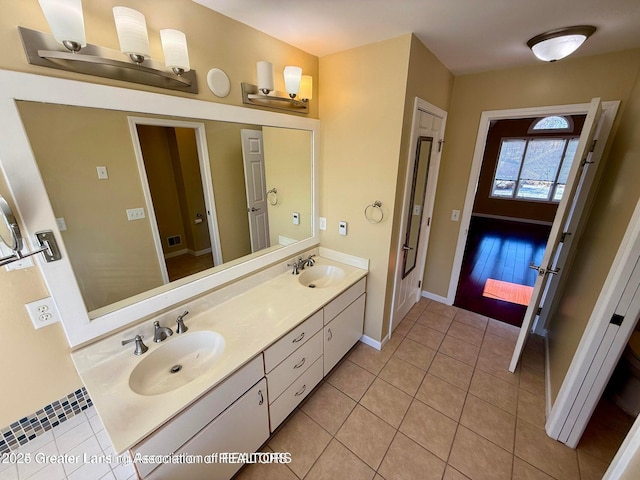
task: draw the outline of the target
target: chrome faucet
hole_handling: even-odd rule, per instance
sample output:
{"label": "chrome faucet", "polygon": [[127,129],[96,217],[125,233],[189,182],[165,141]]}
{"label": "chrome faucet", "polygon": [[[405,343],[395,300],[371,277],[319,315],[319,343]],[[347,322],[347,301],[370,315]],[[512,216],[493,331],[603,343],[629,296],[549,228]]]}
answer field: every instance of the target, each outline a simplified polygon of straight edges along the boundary
{"label": "chrome faucet", "polygon": [[184,318],[188,313],[189,315],[189,311],[185,310],[182,314],[178,316],[176,321],[177,323],[176,333],[179,334],[185,333],[188,329],[188,328],[184,323]]}
{"label": "chrome faucet", "polygon": [[154,321],[154,342],[158,343],[161,342],[173,334],[173,332],[170,328],[166,327],[161,327],[158,321]]}
{"label": "chrome faucet", "polygon": [[297,276],[305,267],[306,266],[312,266],[315,264],[315,260],[312,258],[316,255],[309,255],[308,258],[304,259],[300,256],[295,262],[286,266],[293,267],[292,274]]}
{"label": "chrome faucet", "polygon": [[142,335],[136,335],[133,339],[124,340],[121,342],[123,346],[133,342],[135,342],[135,346],[134,355],[141,355],[145,353],[149,348],[144,344],[142,340],[145,337]]}
{"label": "chrome faucet", "polygon": [[309,266],[310,267],[315,265],[315,260],[312,258],[316,256],[314,255],[309,255],[308,258],[303,260],[303,264],[302,268],[304,269],[305,266]]}

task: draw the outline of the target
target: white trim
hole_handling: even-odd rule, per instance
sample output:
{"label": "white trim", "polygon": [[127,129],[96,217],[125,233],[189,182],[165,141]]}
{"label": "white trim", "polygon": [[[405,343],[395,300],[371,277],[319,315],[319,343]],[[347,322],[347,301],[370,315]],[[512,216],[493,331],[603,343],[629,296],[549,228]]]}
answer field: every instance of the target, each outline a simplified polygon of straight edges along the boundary
{"label": "white trim", "polygon": [[[180,256],[189,253],[189,249],[185,248],[172,252],[163,255],[164,260]],[[166,266],[165,264],[165,268],[166,270]]]}
{"label": "white trim", "polygon": [[[602,479],[603,480],[616,480],[620,478],[631,464],[636,456],[640,455],[640,415],[634,423],[631,428],[610,464]],[[630,474],[627,478],[631,478]]]}
{"label": "white trim", "polygon": [[422,297],[448,305],[453,305],[453,302],[450,302],[448,298],[423,290],[421,293],[421,297]]}
{"label": "white trim", "polygon": [[[73,348],[163,310],[184,302],[207,291],[224,285],[318,245],[319,241],[317,225],[319,203],[316,197],[319,186],[318,166],[319,152],[319,121],[314,119],[175,96],[10,71],[0,70],[0,159],[10,192],[15,201],[17,213],[25,226],[25,236],[33,247],[36,243],[31,236],[38,230],[52,230],[58,242],[63,259],[48,264],[36,258],[45,282],[59,309],[69,345]],[[312,236],[293,245],[270,251],[264,255],[241,262],[229,264],[184,282],[177,281],[136,298],[133,303],[100,310],[100,316],[92,319],[86,309],[48,198],[15,101],[20,100],[126,111],[138,114],[170,115],[187,119],[214,120],[310,130],[313,134],[312,169],[313,174],[312,207],[314,222]]]}
{"label": "white trim", "polygon": [[552,222],[539,220],[519,218],[517,217],[513,217],[489,214],[477,213],[472,212],[472,217],[477,217],[501,220],[511,221],[515,222],[532,224],[550,226],[552,225]]}
{"label": "white trim", "polygon": [[319,247],[318,251],[320,256],[346,264],[358,268],[369,270],[369,259],[363,258],[330,249],[323,247]]}
{"label": "white trim", "polygon": [[368,336],[363,334],[359,340],[359,341],[380,351],[387,342],[389,340],[389,336],[387,335],[380,341],[375,340],[372,338]]}

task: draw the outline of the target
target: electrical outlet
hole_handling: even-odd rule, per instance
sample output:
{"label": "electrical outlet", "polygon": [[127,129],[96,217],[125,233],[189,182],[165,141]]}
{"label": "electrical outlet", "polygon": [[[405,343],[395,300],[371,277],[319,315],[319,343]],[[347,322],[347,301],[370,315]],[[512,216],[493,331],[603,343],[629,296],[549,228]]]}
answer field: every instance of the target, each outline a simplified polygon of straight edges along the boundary
{"label": "electrical outlet", "polygon": [[292,217],[292,223],[295,225],[299,225],[300,223],[300,214],[297,212],[293,212]]}
{"label": "electrical outlet", "polygon": [[342,235],[346,236],[347,234],[347,222],[345,221],[340,221],[339,224],[339,234]]}
{"label": "electrical outlet", "polygon": [[322,230],[326,230],[327,226],[327,222],[325,217],[320,217],[319,220],[319,229]]}
{"label": "electrical outlet", "polygon": [[460,215],[460,210],[452,210],[451,216],[451,220],[456,222],[459,221]]}
{"label": "electrical outlet", "polygon": [[135,208],[133,209],[127,209],[126,211],[128,220],[130,221],[135,220],[144,219],[145,215],[144,208]]}
{"label": "electrical outlet", "polygon": [[97,173],[98,179],[107,179],[109,178],[108,175],[107,167],[105,166],[97,166],[96,169],[97,169]]}
{"label": "electrical outlet", "polygon": [[25,305],[26,308],[33,324],[36,329],[58,322],[60,319],[60,315],[55,304],[51,296],[43,299],[32,302]]}

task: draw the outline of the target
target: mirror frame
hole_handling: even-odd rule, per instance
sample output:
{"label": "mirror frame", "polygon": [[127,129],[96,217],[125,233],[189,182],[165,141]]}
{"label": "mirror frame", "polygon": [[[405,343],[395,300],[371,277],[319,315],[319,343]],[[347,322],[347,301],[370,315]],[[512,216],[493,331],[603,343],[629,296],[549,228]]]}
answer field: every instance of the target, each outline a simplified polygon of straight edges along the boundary
{"label": "mirror frame", "polygon": [[[17,213],[23,224],[25,241],[36,247],[35,232],[42,230],[53,230],[63,255],[60,261],[48,263],[37,260],[42,276],[60,312],[65,333],[69,344],[73,349],[120,328],[174,306],[278,262],[287,259],[319,244],[318,222],[319,204],[319,120],[279,113],[169,95],[10,71],[0,70],[0,163],[16,207]],[[125,111],[133,113],[162,115],[193,120],[212,120],[306,130],[312,133],[312,210],[313,214],[312,237],[230,266],[221,270],[175,287],[163,289],[149,297],[124,306],[91,320],[85,306],[41,176],[16,104],[17,100],[29,101]]]}

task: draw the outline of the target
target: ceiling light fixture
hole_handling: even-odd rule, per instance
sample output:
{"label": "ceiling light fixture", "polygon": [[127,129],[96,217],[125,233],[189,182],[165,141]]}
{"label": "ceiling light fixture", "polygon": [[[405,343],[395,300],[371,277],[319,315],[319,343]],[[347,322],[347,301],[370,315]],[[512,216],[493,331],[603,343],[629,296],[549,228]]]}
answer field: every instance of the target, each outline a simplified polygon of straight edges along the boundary
{"label": "ceiling light fixture", "polygon": [[546,32],[536,36],[529,40],[527,44],[537,58],[544,61],[553,62],[566,57],[574,52],[583,44],[586,39],[596,31],[596,27],[585,25],[580,26],[566,27]]}

